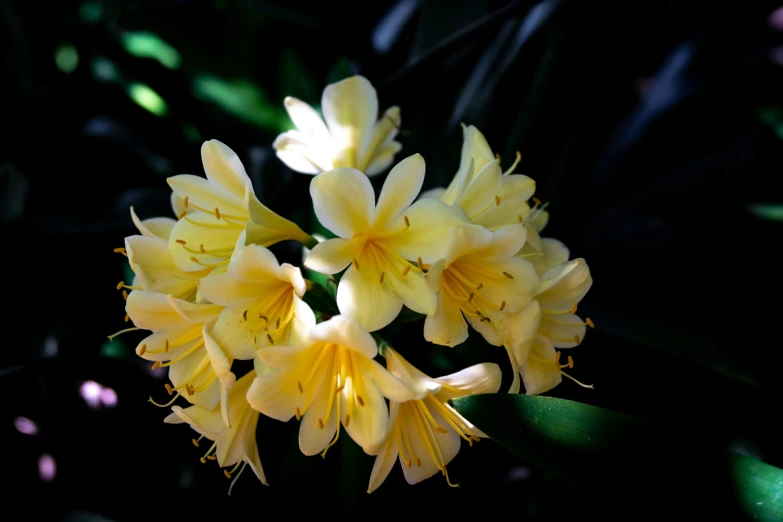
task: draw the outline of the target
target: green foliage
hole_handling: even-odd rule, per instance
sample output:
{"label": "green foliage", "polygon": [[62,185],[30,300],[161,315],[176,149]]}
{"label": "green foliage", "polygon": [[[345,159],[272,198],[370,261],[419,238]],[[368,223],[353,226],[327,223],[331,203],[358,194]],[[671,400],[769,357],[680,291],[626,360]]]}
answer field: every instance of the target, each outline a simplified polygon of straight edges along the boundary
{"label": "green foliage", "polygon": [[737,513],[756,520],[781,520],[783,511],[783,470],[739,455],[701,448],[699,442],[633,417],[586,404],[549,397],[518,395],[490,394],[455,399],[452,406],[494,440],[516,454],[560,478],[616,503],[646,509],[704,515],[708,513],[722,514]]}

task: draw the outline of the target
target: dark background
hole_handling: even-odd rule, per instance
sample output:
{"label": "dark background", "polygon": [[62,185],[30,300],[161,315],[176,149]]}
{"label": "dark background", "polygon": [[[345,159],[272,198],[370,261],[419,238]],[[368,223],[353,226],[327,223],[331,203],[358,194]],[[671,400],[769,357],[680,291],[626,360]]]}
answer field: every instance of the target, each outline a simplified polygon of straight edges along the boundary
{"label": "dark background", "polygon": [[[312,230],[307,187],[311,177],[293,173],[275,158],[270,143],[290,125],[281,102],[289,94],[318,105],[323,86],[357,72],[378,88],[381,108],[401,106],[403,157],[418,151],[428,162],[425,189],[446,184],[458,167],[462,122],[477,125],[508,165],[516,150],[523,152],[519,171],[538,180],[537,196],[550,204],[551,220],[543,235],[559,238],[590,264],[595,284],[579,309],[598,325],[574,352],[576,378],[596,385],[588,391],[566,381],[550,394],[605,407],[665,425],[686,437],[783,466],[779,432],[781,339],[778,335],[781,288],[778,259],[783,203],[777,180],[783,160],[783,12],[769,2],[594,1],[398,1],[361,4],[227,1],[69,1],[46,3],[0,0],[0,197],[0,251],[5,302],[0,367],[2,471],[7,510],[59,520],[123,520],[275,515],[305,509],[338,515],[359,507],[366,513],[437,516],[445,506],[483,507],[517,520],[628,518],[612,500],[595,498],[514,457],[489,440],[463,450],[448,468],[458,491],[437,476],[410,488],[397,467],[381,488],[368,497],[365,491],[373,460],[347,439],[324,460],[298,454],[295,424],[261,419],[258,431],[261,458],[271,487],[262,487],[248,471],[227,497],[228,482],[215,465],[200,465],[188,427],[162,425],[166,412],[147,403],[148,395],[162,401],[165,375],[134,356],[135,333],[107,342],[106,336],[127,326],[117,281],[129,278],[121,256],[111,252],[134,232],[127,209],[132,204],[142,218],[170,214],[165,177],[181,173],[202,174],[199,151],[202,140],[217,138],[236,150],[251,176],[260,200]],[[402,354],[435,376],[487,359],[508,368],[503,352],[472,340],[454,350],[425,344],[418,323],[388,334]],[[116,391],[117,403],[89,405],[79,391],[89,379]],[[274,247],[279,258],[297,263],[301,254],[294,244]],[[45,481],[38,468],[42,454],[56,462],[55,478]],[[19,416],[35,422],[36,435],[21,433]]]}

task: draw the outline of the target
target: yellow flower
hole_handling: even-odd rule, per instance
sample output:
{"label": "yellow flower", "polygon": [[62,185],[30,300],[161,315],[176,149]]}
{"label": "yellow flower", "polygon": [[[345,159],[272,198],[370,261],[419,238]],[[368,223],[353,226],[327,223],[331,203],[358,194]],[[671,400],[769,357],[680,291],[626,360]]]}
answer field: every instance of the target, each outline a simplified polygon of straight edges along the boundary
{"label": "yellow flower", "polygon": [[164,422],[172,424],[187,423],[202,436],[192,441],[198,447],[203,437],[214,442],[200,460],[203,464],[208,460],[217,460],[219,467],[235,466],[230,470],[224,469],[224,474],[229,478],[233,478],[231,488],[248,464],[261,482],[267,486],[267,481],[260,462],[256,438],[256,430],[259,413],[250,407],[245,398],[247,392],[255,376],[255,372],[250,372],[237,381],[228,393],[227,398],[229,417],[229,424],[224,422],[220,411],[207,409],[200,406],[193,406],[183,409],[177,405],[172,407],[173,413],[165,418]]}
{"label": "yellow flower", "polygon": [[525,242],[525,229],[521,224],[510,225],[491,232],[482,226],[462,224],[450,231],[448,249],[444,258],[431,266],[426,277],[432,289],[438,293],[438,308],[436,314],[425,319],[424,336],[426,340],[440,345],[455,346],[468,338],[468,330],[465,318],[491,345],[500,346],[505,342],[507,325],[506,314],[516,312],[530,303],[537,289],[538,277],[533,267],[528,261],[513,256]]}
{"label": "yellow flower", "polygon": [[162,293],[188,301],[194,301],[197,291],[197,278],[205,272],[185,273],[175,265],[168,247],[168,241],[171,231],[176,223],[174,219],[162,217],[148,219],[141,222],[131,206],[131,216],[134,223],[142,235],[132,236],[125,239],[125,248],[130,266],[136,276],[130,289],[138,288],[145,291]]}
{"label": "yellow flower", "polygon": [[[334,274],[351,265],[340,281],[336,298],[341,313],[353,317],[369,332],[387,326],[399,313],[403,304],[420,313],[432,316],[436,310],[436,297],[425,281],[421,264],[435,262],[445,254],[449,230],[466,220],[463,212],[436,200],[426,199],[411,205],[419,192],[424,179],[425,165],[422,157],[417,154],[402,160],[388,175],[376,205],[375,194],[368,178],[355,169],[343,168],[323,173],[315,177],[310,186],[315,212],[320,222],[339,237],[321,242],[313,248],[305,261],[305,266],[321,273]],[[419,259],[416,266],[407,260]]]}
{"label": "yellow flower", "polygon": [[235,376],[230,370],[231,362],[223,353],[209,333],[223,307],[212,304],[195,304],[154,292],[132,291],[127,300],[126,311],[136,326],[154,332],[138,344],[136,353],[143,358],[154,362],[153,368],[169,366],[169,377],[174,386],[165,385],[169,394],[184,397],[190,402],[209,410],[215,409],[219,401],[221,386],[229,387],[234,384]]}
{"label": "yellow flower", "polygon": [[484,363],[475,365],[453,374],[433,379],[419,371],[392,349],[386,348],[384,353],[389,371],[417,393],[413,399],[404,402],[390,401],[389,433],[376,459],[369,482],[368,493],[372,492],[382,484],[399,458],[405,478],[409,484],[415,484],[440,472],[452,486],[445,466],[457,455],[463,438],[471,445],[485,435],[451,407],[447,401],[453,398],[462,396],[497,392],[501,382],[501,371],[495,363]]}
{"label": "yellow flower", "polygon": [[295,98],[287,97],[284,103],[290,117],[298,129],[286,132],[278,136],[273,145],[279,158],[292,169],[300,173],[314,174],[340,167],[355,168],[369,175],[374,175],[384,170],[392,163],[394,156],[401,148],[400,142],[394,141],[400,126],[400,109],[392,106],[378,121],[378,101],[376,91],[367,79],[361,76],[354,76],[326,87],[323,93],[322,106],[325,122],[311,106]]}
{"label": "yellow flower", "polygon": [[541,238],[538,247],[534,248],[529,242],[516,255],[527,260],[535,267],[537,274],[542,275],[552,268],[569,260],[570,254],[569,250],[561,241],[550,238]]}
{"label": "yellow flower", "polygon": [[493,154],[486,140],[479,130],[473,126],[463,127],[464,138],[459,169],[447,189],[435,189],[427,192],[423,197],[439,199],[447,204],[461,207],[473,222],[492,230],[515,223],[524,223],[528,229],[529,242],[538,237],[536,227],[542,221],[541,212],[532,213],[527,201],[535,193],[535,181],[527,176],[512,173],[520,158],[504,173],[501,172],[500,161]]}
{"label": "yellow flower", "polygon": [[[576,259],[555,266],[542,275],[535,299],[530,305],[509,317],[509,335],[507,342],[513,364],[517,364],[528,395],[547,392],[561,382],[563,374],[581,384],[561,369],[566,367],[573,368],[573,359],[569,356],[565,364],[560,363],[560,353],[556,348],[564,349],[576,346],[585,338],[586,326],[594,326],[588,317],[584,322],[576,313],[578,304],[586,294],[592,284],[592,277],[584,259]],[[512,392],[519,391],[518,382],[515,378],[516,390],[512,385]]]}
{"label": "yellow flower", "polygon": [[212,331],[214,338],[230,357],[238,359],[253,359],[258,348],[272,344],[297,344],[315,324],[315,317],[311,309],[302,300],[306,287],[299,268],[286,263],[281,265],[270,251],[259,245],[245,245],[241,235],[226,272],[210,275],[200,281],[200,293],[211,302],[225,307],[220,314]]}
{"label": "yellow flower", "polygon": [[305,455],[314,455],[327,449],[338,439],[341,424],[352,438],[368,453],[373,454],[386,437],[388,412],[384,396],[396,400],[407,400],[413,393],[372,358],[379,353],[374,339],[353,320],[344,316],[336,316],[315,326],[311,331],[307,343],[296,347],[276,345],[258,350],[259,359],[280,371],[258,376],[248,391],[247,398],[251,406],[266,415],[284,422],[295,416],[302,421],[299,432],[299,447]]}
{"label": "yellow flower", "polygon": [[182,201],[183,210],[169,237],[169,247],[175,263],[182,270],[188,272],[199,272],[206,269],[223,271],[243,230],[247,227],[247,241],[267,246],[286,239],[309,242],[310,238],[298,226],[274,213],[258,201],[253,192],[252,185],[238,156],[227,146],[215,139],[204,143],[201,150],[206,179],[191,175],[179,175],[167,179],[174,192]]}

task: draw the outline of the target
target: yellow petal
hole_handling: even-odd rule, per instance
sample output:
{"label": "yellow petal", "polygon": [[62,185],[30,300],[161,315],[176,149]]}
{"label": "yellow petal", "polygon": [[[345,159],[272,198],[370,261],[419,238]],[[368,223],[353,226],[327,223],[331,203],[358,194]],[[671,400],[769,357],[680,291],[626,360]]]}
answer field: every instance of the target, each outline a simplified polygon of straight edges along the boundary
{"label": "yellow petal", "polygon": [[371,493],[379,487],[383,483],[393,467],[398,458],[399,453],[394,435],[391,431],[394,427],[399,404],[393,401],[390,406],[389,425],[389,433],[383,446],[374,463],[369,482],[367,492]]}
{"label": "yellow petal", "polygon": [[[448,464],[456,455],[460,448],[460,437],[449,426],[437,411],[428,407],[430,413],[439,426],[446,430],[445,434],[431,429],[427,430],[427,421],[418,410],[412,401],[401,405],[403,420],[412,446],[413,454],[420,460],[413,463],[410,467],[402,466],[404,475],[408,484],[415,484],[440,472],[439,466],[433,458],[433,454]],[[437,450],[428,440],[428,436],[430,441],[434,440],[437,444]]]}
{"label": "yellow petal", "polygon": [[372,336],[353,318],[343,315],[339,315],[331,318],[316,325],[310,332],[310,339],[315,342],[318,341],[331,343],[343,346],[361,355],[370,359],[374,358],[378,352],[376,343]]}
{"label": "yellow petal", "polygon": [[519,394],[521,385],[519,363],[518,363],[514,354],[514,351],[510,345],[507,342],[504,346],[508,355],[512,373],[512,383],[507,393],[514,394]]}
{"label": "yellow petal", "polygon": [[493,237],[492,233],[483,227],[470,224],[460,224],[452,229],[449,234],[448,245],[444,258],[446,263],[450,263],[462,257],[477,251],[481,251],[491,244]]}
{"label": "yellow petal", "polygon": [[467,218],[462,210],[447,205],[440,201],[432,199],[423,199],[413,204],[404,214],[408,217],[409,227],[403,222],[396,224],[396,234],[384,239],[384,242],[404,258],[415,261],[420,256],[425,263],[433,263],[445,255],[450,231],[457,225],[468,222]]}
{"label": "yellow petal", "polygon": [[348,266],[356,255],[356,246],[350,239],[338,238],[323,241],[316,245],[309,253],[304,263],[307,268],[325,274],[334,274],[340,272]]}
{"label": "yellow petal", "polygon": [[212,183],[206,179],[192,175],[184,174],[171,177],[167,179],[171,188],[182,198],[188,197],[188,202],[208,212],[213,212],[216,207],[223,214],[247,218],[247,211],[245,210],[243,198],[244,194],[240,195],[231,192],[227,189]]}
{"label": "yellow petal", "polygon": [[373,220],[375,209],[375,195],[371,184],[367,176],[355,169],[347,168],[340,168],[317,175],[310,184],[310,191],[316,216],[322,225],[338,236],[350,239],[356,233],[366,231]]}
{"label": "yellow petal", "polygon": [[[581,341],[585,339],[586,331],[586,327],[584,322],[579,316],[570,314],[551,314],[543,313],[541,323],[539,329],[540,334],[550,339],[556,348],[569,348],[577,346]],[[580,340],[578,343],[576,339]]]}
{"label": "yellow petal", "polygon": [[[562,382],[562,376],[560,371],[553,368],[543,368],[531,362],[532,361],[528,361],[520,367],[520,373],[528,395],[539,394],[547,392]],[[530,354],[541,359],[550,360],[554,359],[556,350],[550,341],[539,334],[534,340]]]}
{"label": "yellow petal", "polygon": [[131,292],[126,302],[126,311],[135,325],[140,328],[156,331],[161,330],[182,330],[193,326],[192,322],[182,317],[172,305],[164,294],[136,290]]}
{"label": "yellow petal", "polygon": [[513,256],[522,249],[525,243],[527,234],[527,230],[522,224],[516,223],[497,229],[492,232],[492,238],[490,244],[486,247],[475,253],[476,257],[499,256],[497,257]]}
{"label": "yellow petal", "polygon": [[[346,385],[340,394],[341,405],[340,409],[341,419],[346,430],[353,440],[368,454],[377,454],[388,432],[388,412],[386,402],[377,384],[370,379],[369,375],[354,371],[353,379],[346,381]],[[344,422],[348,411],[348,401],[354,401],[355,388],[357,385],[362,392],[364,407],[355,403],[348,423]]]}
{"label": "yellow petal", "polygon": [[539,327],[542,319],[539,303],[534,299],[528,306],[515,313],[508,315],[508,324],[507,337],[504,343],[509,346],[513,352],[517,362],[522,364],[526,361],[534,339],[538,334]]}
{"label": "yellow petal", "polygon": [[[268,483],[263,470],[258,453],[257,443],[254,443],[247,446],[245,454],[245,459],[257,477],[264,485],[268,485]],[[255,441],[255,432],[252,437]]]}
{"label": "yellow petal", "polygon": [[409,207],[420,191],[425,176],[425,162],[420,154],[415,154],[400,161],[391,171],[385,181],[376,205],[374,224],[378,227],[383,227],[391,220],[396,218],[403,219],[399,214]]}
{"label": "yellow petal", "polygon": [[241,161],[235,152],[220,141],[212,139],[203,143],[201,150],[202,160],[206,176],[211,183],[220,187],[230,193],[237,198],[243,198],[246,188],[251,184]]}
{"label": "yellow petal", "polygon": [[463,396],[491,393],[496,393],[499,389],[501,384],[502,374],[498,365],[494,363],[481,363],[469,367],[455,373],[433,379],[443,387],[437,396],[443,401],[450,399]]}
{"label": "yellow petal", "polygon": [[384,355],[390,373],[406,386],[414,394],[410,398],[398,401],[392,398],[395,402],[403,402],[406,400],[421,399],[440,391],[441,386],[428,376],[413,366],[396,351],[389,347],[384,350]]}
{"label": "yellow petal", "polygon": [[220,416],[219,412],[211,411],[198,406],[192,406],[184,409],[179,406],[172,406],[172,412],[182,421],[188,424],[199,433],[212,440],[214,440],[224,425]]}
{"label": "yellow petal", "polygon": [[236,383],[236,377],[231,370],[231,361],[226,355],[221,347],[211,335],[211,331],[215,324],[215,320],[205,324],[202,332],[204,340],[204,345],[212,367],[218,378],[226,388],[230,388]]}
{"label": "yellow petal", "polygon": [[151,237],[168,240],[172,228],[174,227],[176,220],[164,217],[152,218],[143,221],[139,219],[135,212],[132,205],[130,209],[132,221],[142,235],[147,237]]}
{"label": "yellow petal", "polygon": [[261,203],[250,189],[245,194],[245,204],[248,210],[251,223],[248,224],[247,241],[267,246],[283,240],[295,240],[304,243],[310,238],[299,226],[277,214]]}
{"label": "yellow petal", "polygon": [[337,149],[336,166],[359,168],[359,160],[365,153],[371,142],[378,114],[378,103],[376,91],[366,78],[359,76],[354,76],[326,87],[323,93],[321,106],[327,126]]}
{"label": "yellow petal", "polygon": [[[344,274],[339,284],[336,297],[337,304],[341,314],[351,317],[366,330],[371,332],[386,326],[394,320],[402,309],[403,303],[388,284],[380,284],[376,275],[366,268],[358,270],[350,267]],[[373,303],[369,307],[368,303]]]}
{"label": "yellow petal", "polygon": [[[220,314],[215,324],[209,332],[216,344],[220,346],[231,359],[249,360],[254,357],[258,348],[245,325],[244,312],[249,303],[240,302],[234,305],[226,307]],[[259,345],[266,340],[260,335],[258,339]]]}
{"label": "yellow petal", "polygon": [[365,173],[369,176],[373,176],[382,172],[388,168],[393,163],[395,155],[402,149],[402,143],[395,141],[391,141],[380,146],[376,149],[371,162],[367,167]]}
{"label": "yellow petal", "polygon": [[[369,175],[376,173],[371,171],[373,166],[378,167],[386,158],[382,158],[388,153],[382,149],[389,147],[388,144],[395,143],[397,151],[391,153],[389,164],[393,160],[393,156],[399,149],[399,143],[392,141],[398,133],[401,124],[400,111],[399,107],[394,106],[388,109],[375,125],[370,142],[366,149],[359,159],[359,170],[365,171]],[[377,173],[384,169],[378,168]]]}
{"label": "yellow petal", "polygon": [[579,258],[554,267],[541,276],[541,280],[536,298],[544,310],[570,310],[573,304],[579,302],[586,294],[592,284],[592,279],[588,266],[584,259]]}
{"label": "yellow petal", "polygon": [[424,274],[422,272],[410,270],[407,275],[403,276],[401,274],[391,273],[384,279],[384,285],[389,285],[394,293],[401,298],[404,305],[414,311],[430,316],[435,314],[437,307],[437,297],[428,284]]}
{"label": "yellow petal", "polygon": [[173,191],[170,196],[170,200],[174,216],[179,216],[184,213],[186,213],[191,210],[185,207],[183,198],[179,196]]}
{"label": "yellow petal", "polygon": [[468,327],[457,303],[442,291],[441,291],[438,297],[438,306],[435,314],[426,318],[424,325],[424,339],[435,344],[453,347],[465,341],[468,337]]}
{"label": "yellow petal", "polygon": [[[422,393],[420,389],[413,390],[409,385],[417,386],[418,384],[409,380],[404,382],[374,360],[362,357],[358,359],[363,372],[367,374],[378,387],[383,395],[392,401],[401,402],[411,400],[417,395]],[[435,390],[439,386],[430,383]]]}
{"label": "yellow petal", "polygon": [[298,367],[308,367],[315,362],[322,348],[321,344],[297,345],[287,345],[280,344],[267,346],[258,350],[257,355],[263,362],[274,368],[281,369],[288,369]]}
{"label": "yellow petal", "polygon": [[313,310],[300,298],[294,295],[294,311],[295,315],[293,327],[288,340],[286,342],[293,345],[298,345],[308,342],[310,330],[316,325],[316,320]]}
{"label": "yellow petal", "polygon": [[[228,225],[216,219],[214,215],[210,215],[197,211],[178,221],[172,231],[168,244],[171,255],[176,266],[185,272],[196,272],[203,271],[213,265],[222,261],[230,256],[243,228]],[[199,254],[202,245],[206,252],[213,252],[221,255]],[[199,260],[199,263],[192,261],[194,257]],[[203,222],[206,226],[198,225]]]}
{"label": "yellow petal", "polygon": [[326,417],[326,409],[329,398],[334,392],[330,379],[324,379],[314,398],[313,402],[304,414],[301,421],[299,433],[299,446],[302,453],[308,456],[316,455],[325,449],[328,444],[334,437],[338,424],[337,413],[338,408],[333,404],[328,417]]}
{"label": "yellow petal", "polygon": [[284,105],[287,112],[292,121],[298,130],[310,138],[317,140],[331,141],[331,137],[325,124],[318,113],[308,104],[298,99],[289,96],[284,99]]}
{"label": "yellow petal", "polygon": [[543,238],[541,241],[541,251],[536,251],[532,246],[527,244],[521,249],[517,255],[529,261],[534,267],[539,275],[542,275],[555,266],[568,261],[570,254],[569,250],[561,241],[550,238]]}
{"label": "yellow petal", "polygon": [[[209,358],[204,350],[199,349],[171,366],[169,370],[169,378],[174,386],[178,387],[190,382],[194,387],[198,387],[205,383],[209,377],[210,373],[209,368],[194,383],[191,378],[198,369],[209,365]],[[184,392],[182,396],[189,402],[211,411],[215,410],[218,406],[220,395],[220,381],[216,378],[210,386],[203,391],[198,392],[193,395]],[[221,413],[217,412],[219,419]]]}
{"label": "yellow petal", "polygon": [[167,242],[159,238],[140,236],[132,236],[125,239],[125,246],[130,266],[138,278],[138,284],[146,291],[170,294],[178,298],[189,299],[195,295],[197,287],[197,281],[181,271],[175,265],[170,254]]}
{"label": "yellow petal", "polygon": [[252,408],[272,418],[285,422],[294,417],[298,401],[301,396],[298,390],[297,379],[288,372],[280,372],[262,375],[257,375],[247,392],[246,399]]}

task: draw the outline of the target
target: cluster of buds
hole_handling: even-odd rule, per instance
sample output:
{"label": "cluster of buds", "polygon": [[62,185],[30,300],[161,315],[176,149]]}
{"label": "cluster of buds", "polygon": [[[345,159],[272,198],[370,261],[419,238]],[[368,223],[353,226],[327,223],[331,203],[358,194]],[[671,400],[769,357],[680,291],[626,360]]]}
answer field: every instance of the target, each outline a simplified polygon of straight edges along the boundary
{"label": "cluster of buds", "polygon": [[[262,483],[267,482],[259,457],[256,426],[260,414],[285,422],[294,417],[300,422],[299,447],[305,455],[325,454],[344,430],[367,454],[377,456],[367,492],[379,487],[399,459],[406,480],[413,485],[440,472],[452,486],[446,467],[460,449],[462,438],[470,445],[486,435],[449,405],[453,397],[499,392],[502,372],[496,363],[482,363],[436,379],[420,371],[382,340],[381,335],[405,307],[423,317],[423,341],[452,347],[467,340],[471,328],[488,343],[506,350],[514,378],[508,393],[542,394],[557,385],[573,366],[572,356],[561,362],[560,350],[579,346],[591,321],[577,317],[577,306],[593,282],[584,259],[569,260],[569,251],[562,242],[539,235],[549,219],[545,206],[534,196],[535,180],[514,172],[521,156],[505,170],[477,128],[465,127],[459,170],[448,187],[421,193],[426,161],[417,153],[398,162],[390,171],[377,198],[368,177],[386,171],[399,151],[400,109],[394,106],[379,117],[376,91],[364,77],[356,76],[326,87],[319,113],[302,101],[288,97],[284,104],[296,128],[279,136],[273,144],[279,158],[293,170],[314,176],[309,188],[315,216],[335,237],[320,242],[258,201],[239,156],[218,140],[205,141],[201,150],[205,177],[181,174],[168,179],[174,216],[140,220],[131,207],[131,216],[140,234],[128,237],[119,252],[126,255],[135,276],[131,284],[119,283],[126,301],[126,320],[151,333],[135,348],[138,356],[169,370],[168,403],[154,405],[172,408],[164,422],[189,424],[198,434],[192,444],[208,447],[200,461],[216,460],[226,476],[235,480],[248,464]],[[306,295],[317,283],[304,278],[299,267],[279,262],[268,246],[291,239],[305,246],[305,268],[328,276],[337,288],[333,294],[338,316],[310,308]],[[253,360],[254,370],[237,378],[233,370],[235,360]],[[189,406],[173,405],[180,398]]]}

